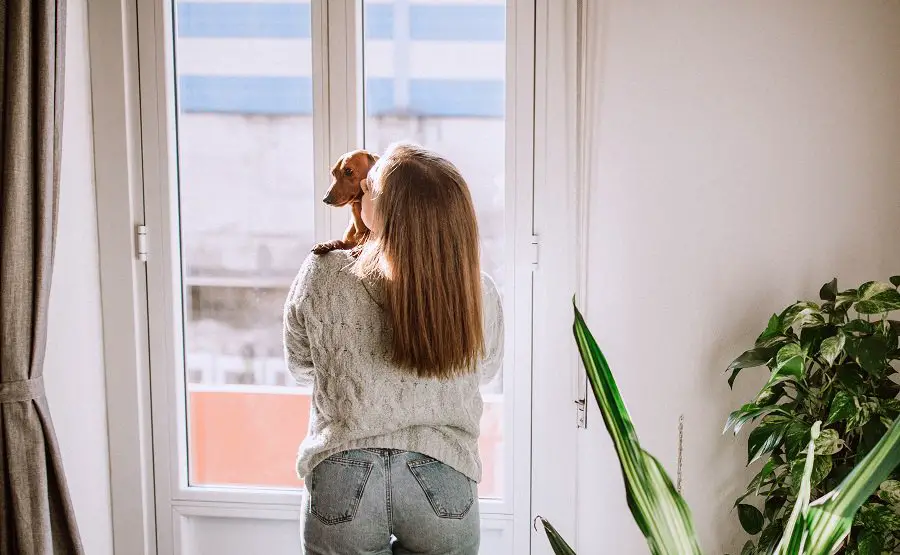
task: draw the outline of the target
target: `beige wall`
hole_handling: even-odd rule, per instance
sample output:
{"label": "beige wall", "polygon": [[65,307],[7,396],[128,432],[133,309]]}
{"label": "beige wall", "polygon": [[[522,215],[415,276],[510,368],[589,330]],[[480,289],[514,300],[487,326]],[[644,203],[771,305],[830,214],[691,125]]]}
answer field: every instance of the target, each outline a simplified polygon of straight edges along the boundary
{"label": "beige wall", "polygon": [[[799,298],[815,298],[819,285],[836,275],[845,287],[900,272],[900,2],[787,1],[783,2],[639,2],[610,0],[604,34],[603,80],[601,118],[590,214],[589,320],[606,352],[645,446],[675,475],[678,416],[685,414],[684,488],[706,553],[738,552],[743,539],[730,505],[749,477],[740,469],[745,459],[746,435],[736,440],[720,435],[726,414],[748,398],[761,381],[743,376],[732,394],[721,371],[761,330],[768,315]],[[579,446],[579,554],[648,553],[625,504],[621,476],[599,415],[594,411]]]}
{"label": "beige wall", "polygon": [[95,193],[94,186],[89,61],[87,39],[86,0],[68,0],[65,112],[57,245],[50,303],[48,342],[45,370],[49,402],[63,456],[63,461],[86,554],[107,555],[113,552],[110,500],[107,431]]}
{"label": "beige wall", "polygon": [[[736,548],[742,541],[730,504],[747,477],[740,469],[746,444],[720,435],[724,415],[749,396],[759,380],[743,378],[734,394],[729,391],[720,370],[752,340],[767,315],[797,298],[814,296],[819,284],[835,275],[847,285],[900,272],[900,33],[900,3],[869,0],[863,3],[799,1],[715,4],[711,2],[637,2],[610,0],[605,39],[600,136],[592,195],[588,317],[611,362],[646,447],[675,475],[678,414],[686,416],[684,486],[707,553]],[[90,96],[85,0],[70,0],[65,134],[58,245],[52,297],[47,365],[48,393],[87,553],[112,553],[106,415],[91,139]],[[579,446],[579,553],[647,553],[625,505],[620,473],[598,414],[594,411]]]}

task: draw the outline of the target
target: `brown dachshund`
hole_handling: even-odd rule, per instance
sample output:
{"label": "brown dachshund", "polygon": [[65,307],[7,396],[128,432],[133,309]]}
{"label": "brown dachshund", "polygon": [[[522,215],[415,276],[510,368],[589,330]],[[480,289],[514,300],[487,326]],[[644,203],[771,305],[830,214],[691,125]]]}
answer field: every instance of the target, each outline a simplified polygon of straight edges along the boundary
{"label": "brown dachshund", "polygon": [[342,207],[350,204],[352,215],[349,225],[342,239],[317,244],[312,248],[312,252],[320,255],[336,250],[353,250],[362,245],[368,237],[369,231],[362,220],[361,211],[361,201],[363,194],[362,183],[379,157],[364,150],[357,150],[342,155],[332,169],[332,183],[323,199],[324,203],[334,207]]}

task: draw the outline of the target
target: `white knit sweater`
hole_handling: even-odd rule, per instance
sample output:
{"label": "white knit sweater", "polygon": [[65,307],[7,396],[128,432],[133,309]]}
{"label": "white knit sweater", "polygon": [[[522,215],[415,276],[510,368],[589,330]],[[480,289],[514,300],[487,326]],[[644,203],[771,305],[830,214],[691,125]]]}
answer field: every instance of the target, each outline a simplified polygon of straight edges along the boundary
{"label": "white knit sweater", "polygon": [[320,462],[338,452],[366,447],[400,449],[428,455],[452,467],[476,481],[481,481],[481,463],[478,450],[479,429],[483,406],[479,386],[492,380],[502,366],[504,334],[502,308],[498,291],[493,281],[485,275],[482,281],[486,357],[480,366],[479,373],[450,380],[422,379],[396,367],[389,361],[390,331],[382,307],[383,296],[377,285],[362,281],[348,270],[353,260],[346,251],[335,251],[326,255],[308,257],[294,281],[284,308],[284,348],[288,368],[300,385],[313,385],[308,435],[300,447],[297,463],[297,474],[303,479]]}

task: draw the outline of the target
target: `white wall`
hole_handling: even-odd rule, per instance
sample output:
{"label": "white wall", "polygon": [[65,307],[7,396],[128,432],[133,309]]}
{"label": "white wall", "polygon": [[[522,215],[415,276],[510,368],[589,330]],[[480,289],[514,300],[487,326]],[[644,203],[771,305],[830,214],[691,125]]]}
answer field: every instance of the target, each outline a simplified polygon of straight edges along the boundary
{"label": "white wall", "polygon": [[48,345],[45,366],[47,394],[62,453],[64,466],[86,554],[104,555],[113,553],[110,503],[105,384],[100,299],[98,247],[93,162],[89,60],[87,40],[86,0],[68,0],[68,11],[64,128],[57,245],[50,303]]}
{"label": "white wall", "polygon": [[[816,298],[819,285],[836,275],[845,288],[900,272],[900,3],[894,2],[641,2],[610,0],[605,26],[605,50],[599,147],[594,155],[597,179],[592,185],[588,317],[616,375],[643,442],[675,476],[678,415],[685,414],[684,488],[706,553],[737,552],[744,539],[729,508],[749,476],[740,470],[745,459],[746,434],[737,440],[720,435],[726,414],[748,399],[761,380],[743,376],[732,394],[721,371],[752,342],[767,316],[799,298]],[[621,475],[599,415],[594,411],[579,446],[579,554],[648,553],[625,504]]]}

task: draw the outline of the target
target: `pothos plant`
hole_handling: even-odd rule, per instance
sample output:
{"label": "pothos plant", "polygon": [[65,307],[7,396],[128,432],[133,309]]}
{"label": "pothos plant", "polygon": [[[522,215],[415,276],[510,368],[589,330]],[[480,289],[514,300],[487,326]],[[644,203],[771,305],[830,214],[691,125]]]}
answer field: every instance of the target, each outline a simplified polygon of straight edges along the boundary
{"label": "pothos plant", "polygon": [[[643,449],[608,363],[581,315],[576,308],[574,334],[589,382],[620,463],[628,504],[636,523],[647,540],[648,550],[654,555],[701,555],[689,508],[656,458]],[[891,424],[885,434],[834,489],[815,501],[811,501],[811,483],[821,429],[821,422],[813,423],[804,452],[802,469],[799,473],[799,488],[796,502],[789,512],[782,536],[774,549],[773,555],[831,555],[845,542],[861,508],[900,465],[900,417]],[[546,519],[538,517],[537,521],[542,522],[555,555],[575,555],[575,551]],[[587,514],[586,519],[606,517],[601,513]],[[608,552],[600,546],[595,552]]]}
{"label": "pothos plant", "polygon": [[[810,439],[810,431],[816,422],[824,423],[815,443],[815,456],[810,485],[813,499],[835,489],[865,455],[869,453],[900,413],[896,361],[900,360],[898,344],[900,322],[890,314],[900,308],[900,276],[894,276],[889,283],[867,282],[856,288],[839,292],[836,279],[820,288],[821,302],[798,302],[773,315],[753,346],[730,364],[729,386],[743,369],[765,366],[769,378],[754,399],[729,415],[725,428],[737,434],[749,422],[759,422],[749,435],[747,465],[762,460],[762,466],[735,504],[741,526],[754,538],[744,546],[743,554],[772,554],[784,532],[798,496],[805,460],[804,449]],[[892,553],[900,551],[900,469],[895,469],[857,513],[848,539],[839,552],[847,555]]]}

